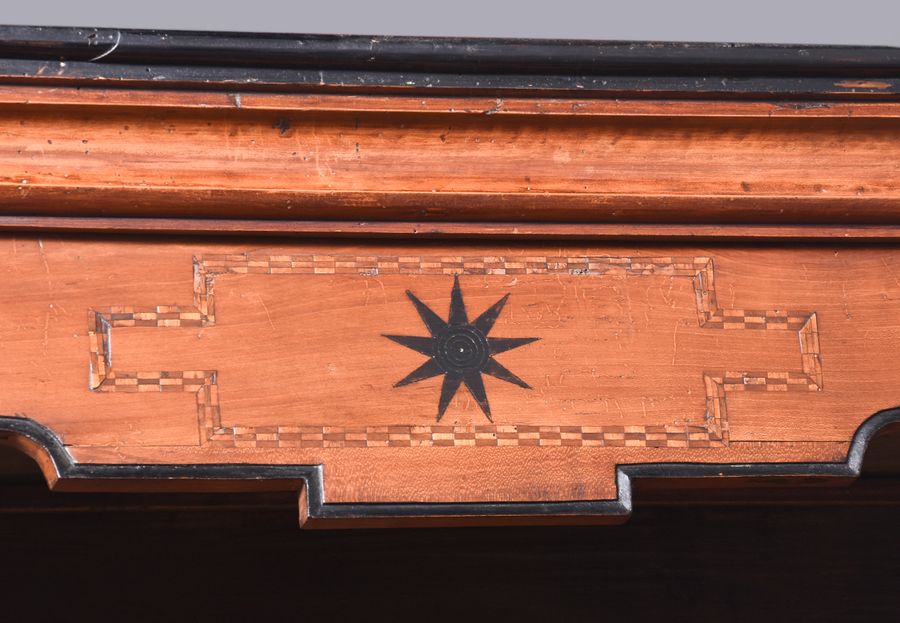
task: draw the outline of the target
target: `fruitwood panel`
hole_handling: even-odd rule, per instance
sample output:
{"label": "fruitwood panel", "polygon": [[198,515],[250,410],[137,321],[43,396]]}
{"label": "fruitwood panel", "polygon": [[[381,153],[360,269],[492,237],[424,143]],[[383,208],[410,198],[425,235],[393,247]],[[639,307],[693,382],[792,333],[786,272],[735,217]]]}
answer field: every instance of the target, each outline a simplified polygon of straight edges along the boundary
{"label": "fruitwood panel", "polygon": [[227,108],[218,100],[193,104],[181,99],[180,108],[140,107],[141,97],[113,97],[131,105],[99,107],[89,92],[83,96],[67,92],[61,99],[70,105],[0,105],[0,141],[10,148],[0,152],[0,197],[15,204],[17,213],[150,215],[384,219],[450,219],[723,222],[897,222],[892,207],[900,195],[897,145],[900,133],[895,110],[885,103],[872,110],[844,106],[815,115],[779,113],[778,105],[762,109],[749,104],[707,104],[702,111],[679,105],[671,116],[661,116],[669,103],[573,104],[561,115],[559,101],[520,100],[486,109],[483,101],[459,101],[462,112],[443,101],[393,99],[347,103],[341,111],[332,100],[251,96],[246,110],[239,97]]}
{"label": "fruitwood panel", "polygon": [[[323,464],[326,499],[331,502],[550,501],[616,498],[615,465],[665,462],[738,463],[843,461],[855,429],[869,415],[900,403],[890,362],[898,336],[897,301],[900,296],[900,249],[827,246],[800,248],[680,247],[536,247],[294,244],[267,248],[238,242],[206,243],[4,238],[0,247],[6,286],[0,293],[0,414],[25,416],[54,431],[79,463],[142,463]],[[422,364],[433,366],[419,381],[394,386]]]}

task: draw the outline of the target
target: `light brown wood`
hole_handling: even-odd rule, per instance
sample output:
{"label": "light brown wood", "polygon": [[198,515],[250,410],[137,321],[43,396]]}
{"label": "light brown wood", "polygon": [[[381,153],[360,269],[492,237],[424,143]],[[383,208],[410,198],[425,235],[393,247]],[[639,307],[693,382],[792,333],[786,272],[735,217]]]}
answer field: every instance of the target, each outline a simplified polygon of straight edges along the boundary
{"label": "light brown wood", "polygon": [[156,216],[225,216],[250,218],[658,222],[896,223],[899,173],[897,103],[826,103],[814,107],[756,102],[671,102],[444,98],[153,93],[4,87],[0,94],[0,139],[11,148],[0,153],[0,195],[8,213]]}
{"label": "light brown wood", "polygon": [[[898,334],[897,302],[900,297],[900,250],[894,247],[786,247],[556,246],[552,247],[293,244],[273,247],[233,242],[86,240],[28,237],[4,237],[0,251],[6,277],[0,297],[0,414],[28,417],[58,434],[73,459],[83,464],[223,463],[244,464],[322,464],[327,502],[445,502],[601,500],[616,498],[615,465],[641,463],[843,462],[855,429],[872,413],[900,404],[891,362]],[[381,334],[429,335],[406,293],[407,288],[445,320],[455,273],[471,319],[509,292],[510,296],[490,336],[541,338],[496,358],[533,388],[528,390],[485,376],[494,422],[489,422],[465,388],[457,393],[441,423],[436,422],[440,378],[391,387],[427,358],[387,339]]]}
{"label": "light brown wood", "polygon": [[[258,84],[229,91],[119,82],[117,88],[52,86],[37,76],[0,86],[0,432],[0,440],[33,456],[55,490],[291,491],[299,495],[301,523],[341,526],[621,521],[630,509],[631,477],[652,472],[664,476],[828,475],[842,484],[857,474],[873,415],[900,405],[892,363],[900,327],[900,106],[887,91],[876,100],[846,91],[880,89],[876,80],[841,81],[842,101],[829,101],[829,88],[793,101],[660,99],[538,91],[500,98],[487,91],[360,89],[315,93],[275,93]],[[427,309],[490,351],[463,382],[448,361],[469,351],[426,327]],[[489,332],[474,318],[505,300]],[[431,376],[406,384],[400,381],[424,364]]]}

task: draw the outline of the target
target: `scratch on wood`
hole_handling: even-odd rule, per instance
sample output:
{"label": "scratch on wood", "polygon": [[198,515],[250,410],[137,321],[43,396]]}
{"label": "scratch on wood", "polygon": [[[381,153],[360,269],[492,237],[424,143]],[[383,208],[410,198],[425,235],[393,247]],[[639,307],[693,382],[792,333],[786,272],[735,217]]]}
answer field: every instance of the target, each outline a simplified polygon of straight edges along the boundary
{"label": "scratch on wood", "polygon": [[273,331],[276,330],[270,314],[269,310],[261,296],[261,295],[257,294],[257,297],[264,310],[269,324]]}
{"label": "scratch on wood", "polygon": [[121,41],[121,31],[116,31],[116,39],[112,46],[108,49],[95,57],[90,59],[90,62],[94,62],[106,57],[115,51],[119,45]]}
{"label": "scratch on wood", "polygon": [[673,366],[676,364],[677,348],[677,335],[680,322],[676,320],[673,333],[673,353],[671,362]]}

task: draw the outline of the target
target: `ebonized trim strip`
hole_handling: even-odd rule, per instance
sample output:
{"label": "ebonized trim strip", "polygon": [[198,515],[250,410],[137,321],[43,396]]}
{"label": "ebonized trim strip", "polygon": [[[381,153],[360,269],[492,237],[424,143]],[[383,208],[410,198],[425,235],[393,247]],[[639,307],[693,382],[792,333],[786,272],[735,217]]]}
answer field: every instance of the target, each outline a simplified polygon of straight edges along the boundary
{"label": "ebonized trim strip", "polygon": [[786,240],[818,243],[895,244],[900,238],[900,225],[720,224],[584,223],[427,221],[322,221],[312,220],[125,217],[86,217],[2,215],[0,219],[0,232],[54,233],[64,235],[120,236],[125,235],[182,236],[198,237],[243,236],[284,238],[395,240],[411,239],[436,240],[444,239],[542,241],[548,240],[679,241],[732,241],[777,242]]}
{"label": "ebonized trim strip", "polygon": [[220,66],[101,64],[82,61],[0,59],[0,83],[54,84],[70,86],[137,87],[152,89],[201,89],[209,91],[282,92],[286,93],[350,91],[361,94],[392,91],[448,95],[477,94],[497,96],[507,94],[553,97],[571,96],[576,92],[580,98],[603,97],[751,98],[787,101],[799,99],[834,100],[860,99],[869,100],[891,100],[900,95],[900,79],[892,77],[859,80],[851,74],[833,77],[813,76],[789,76],[761,77],[724,74],[681,75],[555,74],[525,73],[492,74],[409,71],[361,71],[339,68],[257,68]]}
{"label": "ebonized trim strip", "polygon": [[0,26],[0,55],[15,58],[96,61],[118,64],[165,64],[203,66],[291,68],[339,68],[372,71],[449,71],[453,73],[599,73],[623,73],[631,75],[701,75],[723,72],[736,75],[876,76],[900,72],[900,48],[888,47],[670,42],[647,42],[537,39],[417,37],[362,35],[278,34],[24,26]]}
{"label": "ebonized trim strip", "polygon": [[118,465],[106,464],[82,464],[74,462],[57,436],[47,428],[26,417],[0,417],[0,432],[24,437],[44,448],[57,469],[60,479],[113,480],[131,479],[268,480],[303,481],[306,486],[306,515],[311,519],[364,519],[462,517],[489,517],[592,516],[627,517],[632,511],[632,480],[637,478],[750,477],[859,477],[866,447],[876,432],[886,425],[900,421],[900,407],[879,411],[862,423],[853,436],[845,463],[764,463],[716,464],[672,463],[621,465],[617,467],[618,500],[535,503],[385,503],[335,504],[325,502],[322,465],[198,464],[163,465],[149,464]]}
{"label": "ebonized trim strip", "polygon": [[654,94],[684,97],[774,97],[785,98],[888,97],[900,94],[900,48],[884,47],[753,45],[747,44],[405,37],[228,33],[19,26],[0,26],[0,81],[90,84],[101,80],[107,86],[140,84],[146,87],[297,91],[402,89],[406,91],[503,93],[522,92],[555,95],[577,92],[580,97]]}

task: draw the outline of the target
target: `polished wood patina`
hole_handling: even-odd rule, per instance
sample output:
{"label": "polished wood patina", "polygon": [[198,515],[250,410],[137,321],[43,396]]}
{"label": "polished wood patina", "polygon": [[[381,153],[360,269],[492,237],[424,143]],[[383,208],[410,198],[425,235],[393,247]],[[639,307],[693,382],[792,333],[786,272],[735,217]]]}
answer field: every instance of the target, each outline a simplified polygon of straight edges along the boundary
{"label": "polished wood patina", "polygon": [[[561,44],[530,42],[558,55],[558,63],[534,80],[490,64],[515,58],[515,43],[493,42],[484,50],[448,47],[444,64],[407,40],[362,71],[350,38],[332,41],[331,56],[281,56],[261,39],[255,69],[222,62],[211,34],[150,45],[145,34],[120,32],[108,55],[70,31],[57,31],[51,45],[8,28],[2,50],[20,72],[0,72],[0,257],[0,438],[36,457],[52,487],[62,490],[293,490],[300,494],[300,520],[323,526],[450,523],[606,522],[629,514],[633,477],[744,479],[776,476],[848,480],[856,475],[870,435],[900,417],[893,353],[900,338],[900,106],[890,50],[857,50],[834,60],[829,49],[747,48],[755,63],[716,62],[716,51],[672,46],[654,51],[661,76],[604,83],[600,76],[647,62],[616,46],[581,43],[597,55],[588,61]],[[400,81],[397,56],[421,70],[443,68],[447,82]],[[808,54],[822,56],[814,79],[803,72]],[[495,77],[475,85],[475,69]]]}

